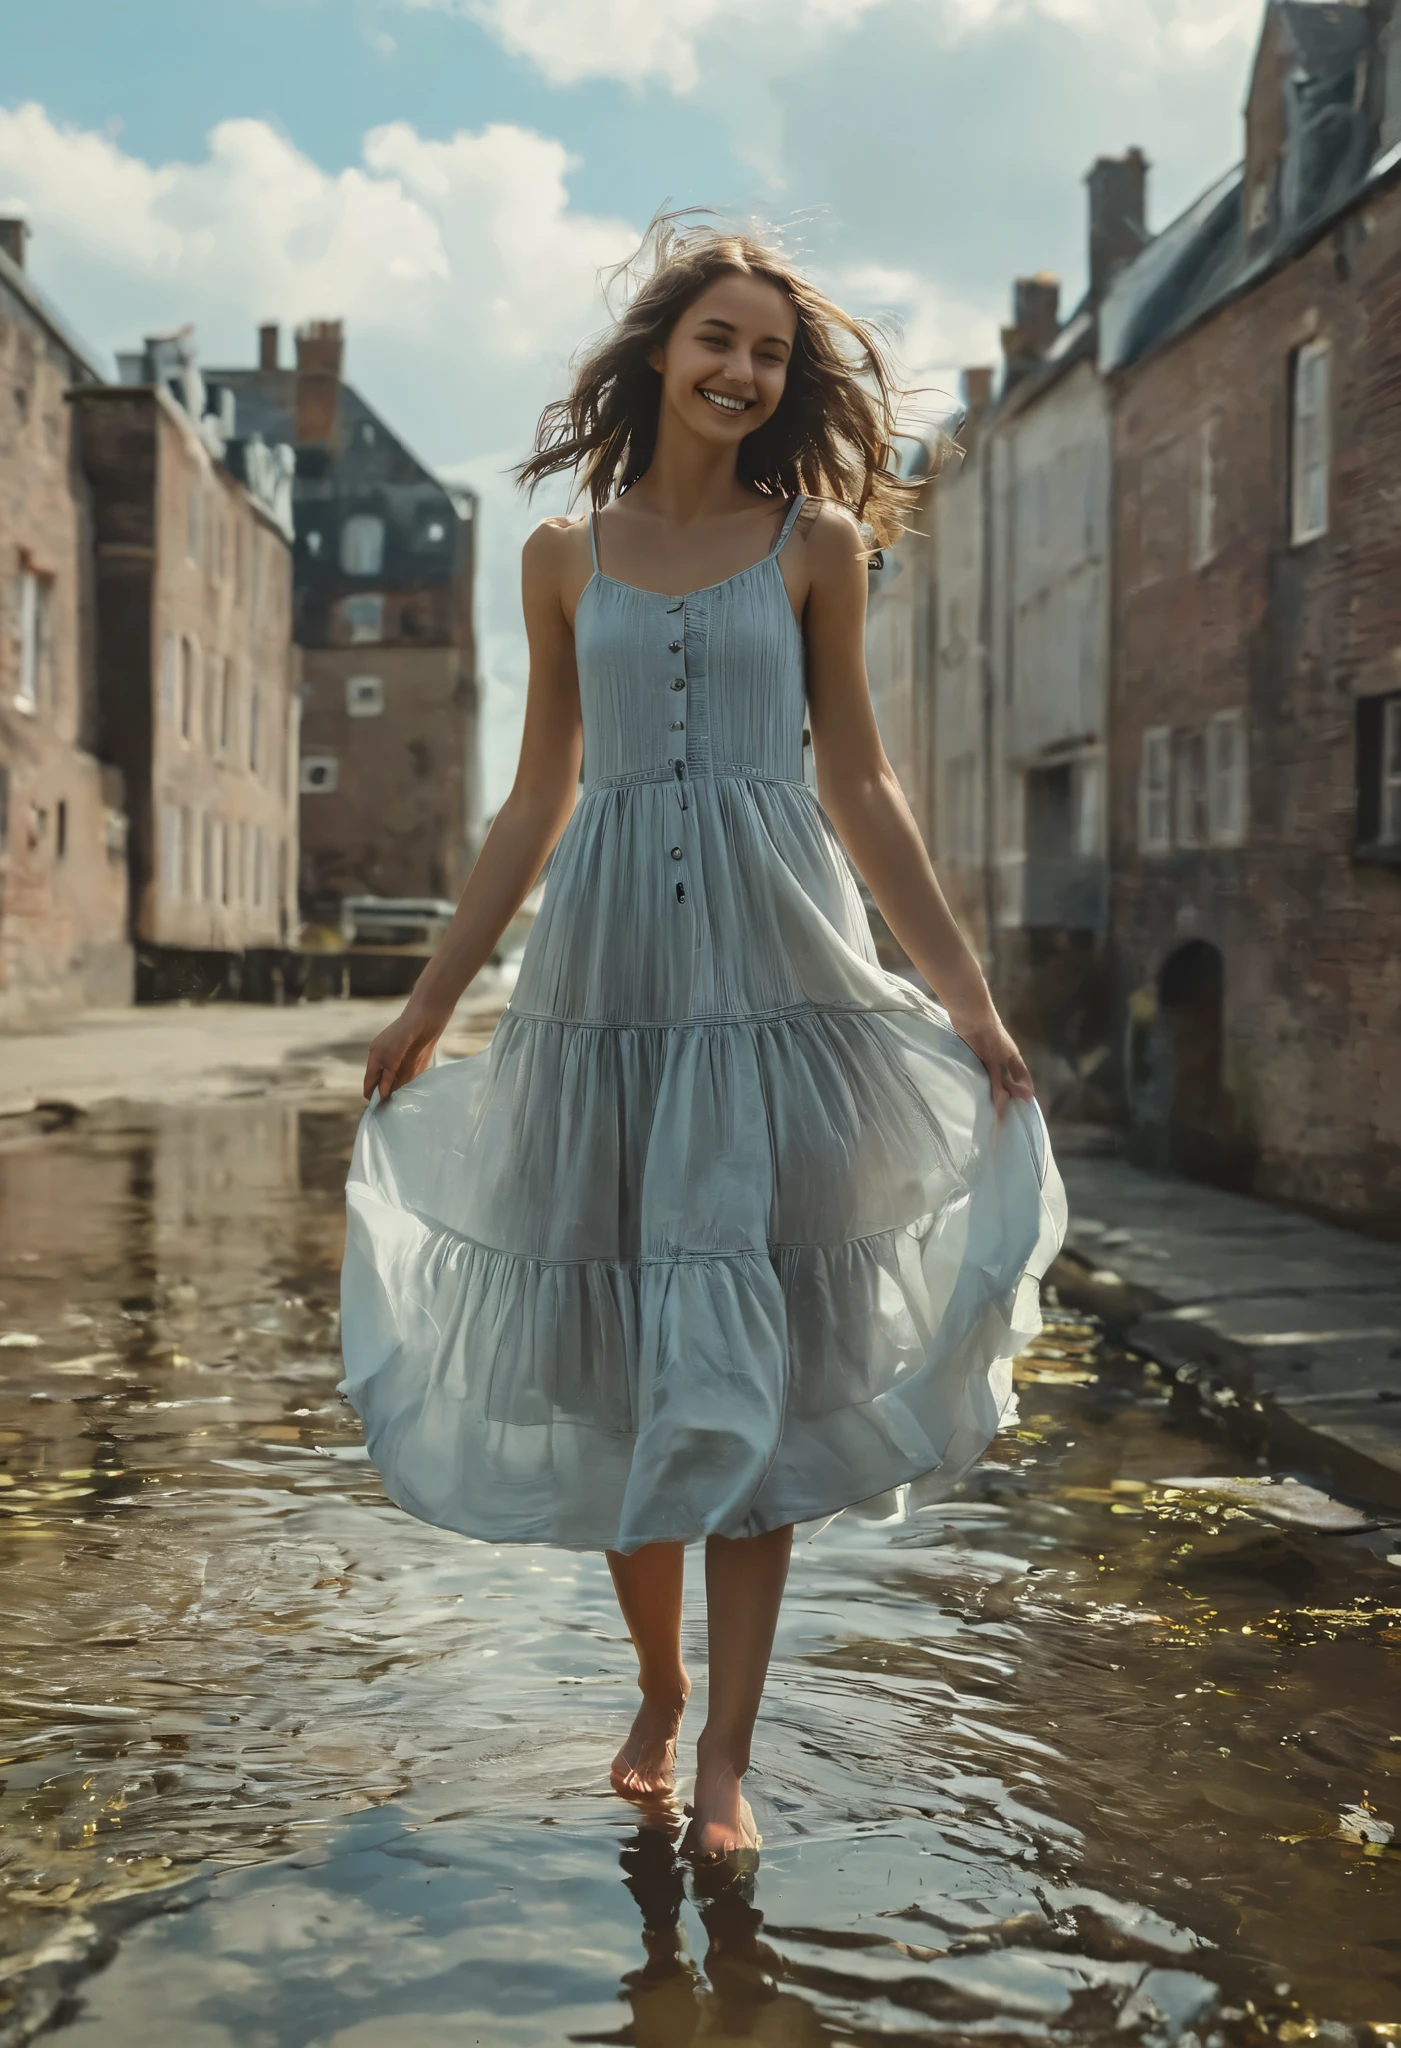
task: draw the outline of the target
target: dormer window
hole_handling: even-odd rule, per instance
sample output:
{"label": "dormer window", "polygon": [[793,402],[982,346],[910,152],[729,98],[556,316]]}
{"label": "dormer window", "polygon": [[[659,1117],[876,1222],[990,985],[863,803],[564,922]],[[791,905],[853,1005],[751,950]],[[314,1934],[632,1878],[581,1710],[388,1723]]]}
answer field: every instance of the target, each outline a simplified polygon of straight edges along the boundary
{"label": "dormer window", "polygon": [[382,518],[371,514],[356,514],[346,520],[341,530],[340,553],[342,572],[350,576],[376,576],[381,573],[384,553],[385,525]]}

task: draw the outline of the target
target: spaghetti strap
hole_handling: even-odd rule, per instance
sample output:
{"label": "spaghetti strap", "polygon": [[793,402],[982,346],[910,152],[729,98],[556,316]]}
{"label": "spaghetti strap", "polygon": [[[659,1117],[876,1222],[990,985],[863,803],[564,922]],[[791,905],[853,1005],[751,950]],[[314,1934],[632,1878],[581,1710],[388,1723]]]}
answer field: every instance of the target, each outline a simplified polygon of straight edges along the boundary
{"label": "spaghetti strap", "polygon": [[779,554],[786,542],[806,501],[805,493],[797,492],[794,497],[778,534],[770,551],[771,555]]}
{"label": "spaghetti strap", "polygon": [[601,575],[597,531],[597,511],[591,510],[589,516],[589,527],[593,571]]}

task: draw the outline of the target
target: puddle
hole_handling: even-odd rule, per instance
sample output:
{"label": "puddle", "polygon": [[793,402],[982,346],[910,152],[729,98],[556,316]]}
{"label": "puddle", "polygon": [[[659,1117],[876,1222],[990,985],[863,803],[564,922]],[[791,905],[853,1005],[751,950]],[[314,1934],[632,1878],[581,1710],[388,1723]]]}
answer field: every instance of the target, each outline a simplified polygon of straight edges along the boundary
{"label": "puddle", "polygon": [[[1257,1498],[1258,1471],[1169,1405],[1153,1372],[1111,1354],[1092,1322],[1060,1312],[1018,1370],[1023,1418],[950,1505],[843,1517],[796,1551],[751,1788],[766,1847],[757,1880],[717,1898],[698,1897],[668,1838],[608,1794],[605,1768],[630,1713],[629,1658],[601,1559],[470,1544],[388,1508],[336,1390],[340,1193],[354,1113],[267,1099],[103,1114],[0,1155],[0,1701],[0,2043],[52,2023],[113,2048],[563,2043],[1024,2041],[1401,2042],[1401,1580],[1396,1533],[1373,1535],[1297,1495]],[[702,1614],[688,1602],[688,1655],[703,1674]]]}

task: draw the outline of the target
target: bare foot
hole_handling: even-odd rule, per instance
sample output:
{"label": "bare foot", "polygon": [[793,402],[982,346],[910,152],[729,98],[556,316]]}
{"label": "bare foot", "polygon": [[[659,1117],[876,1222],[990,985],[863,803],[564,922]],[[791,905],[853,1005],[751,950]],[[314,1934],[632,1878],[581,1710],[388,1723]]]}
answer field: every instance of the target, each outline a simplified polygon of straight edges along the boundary
{"label": "bare foot", "polygon": [[644,1697],[629,1734],[611,1767],[610,1779],[613,1789],[623,1797],[645,1800],[669,1797],[675,1791],[675,1763],[679,1730],[687,1693],[664,1701],[652,1701]]}
{"label": "bare foot", "polygon": [[751,1808],[742,1795],[740,1774],[729,1764],[699,1761],[691,1811],[692,1816],[683,1847],[685,1852],[701,1864],[717,1863],[756,1852],[762,1840],[756,1829]]}

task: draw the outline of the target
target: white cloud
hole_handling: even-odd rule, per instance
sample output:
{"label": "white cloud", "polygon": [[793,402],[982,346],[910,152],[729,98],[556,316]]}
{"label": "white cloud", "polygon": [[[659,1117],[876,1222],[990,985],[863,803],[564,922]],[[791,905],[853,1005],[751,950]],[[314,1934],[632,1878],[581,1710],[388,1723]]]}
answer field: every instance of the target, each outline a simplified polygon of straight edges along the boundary
{"label": "white cloud", "polygon": [[460,13],[482,22],[507,50],[531,60],[551,84],[568,85],[592,78],[613,78],[637,87],[657,81],[677,93],[690,92],[699,80],[701,41],[723,27],[742,24],[747,35],[778,26],[794,45],[811,50],[813,39],[848,26],[884,0],[402,0],[409,8]]}
{"label": "white cloud", "polygon": [[[896,0],[402,0],[407,7],[459,13],[481,22],[506,49],[529,60],[551,84],[568,85],[602,77],[638,87],[656,83],[680,95],[692,92],[703,77],[705,44],[727,35],[729,82],[743,92],[745,70],[788,70],[811,59],[815,46]],[[916,0],[915,10],[950,38],[987,30],[1038,15],[1119,44],[1143,66],[1162,60],[1189,61],[1209,57],[1224,40],[1253,38],[1259,26],[1260,0]]]}
{"label": "white cloud", "polygon": [[0,187],[32,220],[32,270],[78,331],[109,351],[193,319],[205,364],[249,362],[256,322],[340,316],[347,324],[348,375],[427,459],[469,476],[483,492],[484,559],[478,594],[487,695],[487,787],[493,801],[509,779],[519,728],[523,671],[515,551],[539,512],[526,509],[504,471],[528,449],[539,407],[562,387],[569,351],[604,318],[597,273],[636,247],[637,230],[625,221],[582,213],[569,203],[570,157],[558,141],[506,124],[431,142],[402,122],[369,133],[358,165],[328,174],[262,120],[229,120],[214,128],[203,161],[153,166],[125,153],[108,134],[57,126],[38,104],[0,111]]}

